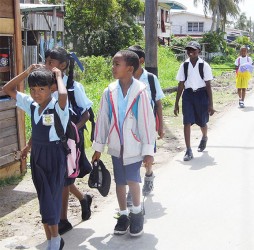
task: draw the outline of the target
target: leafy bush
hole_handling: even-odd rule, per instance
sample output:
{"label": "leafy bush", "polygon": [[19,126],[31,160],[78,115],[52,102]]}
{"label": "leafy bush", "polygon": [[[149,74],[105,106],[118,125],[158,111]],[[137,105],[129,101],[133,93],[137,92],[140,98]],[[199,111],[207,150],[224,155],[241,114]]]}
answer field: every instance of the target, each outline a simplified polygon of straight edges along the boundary
{"label": "leafy bush", "polygon": [[219,52],[219,51],[223,52],[227,52],[227,44],[224,38],[225,33],[223,32],[218,33],[213,31],[214,32],[209,32],[205,33],[200,41],[201,43],[205,43],[206,51],[210,53],[215,52]]}

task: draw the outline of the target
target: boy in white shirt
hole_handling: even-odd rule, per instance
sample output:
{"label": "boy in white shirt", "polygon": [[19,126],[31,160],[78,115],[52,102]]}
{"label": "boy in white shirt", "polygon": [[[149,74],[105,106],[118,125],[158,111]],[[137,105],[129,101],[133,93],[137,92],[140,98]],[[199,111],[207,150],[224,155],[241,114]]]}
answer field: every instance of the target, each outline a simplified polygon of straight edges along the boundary
{"label": "boy in white shirt", "polygon": [[185,48],[189,57],[184,63],[182,63],[177,74],[176,79],[179,81],[174,110],[174,114],[177,116],[179,113],[179,101],[183,92],[182,101],[183,122],[184,126],[184,135],[186,147],[186,152],[184,157],[184,161],[188,161],[192,159],[193,155],[190,143],[191,125],[195,123],[200,127],[202,133],[202,137],[197,151],[202,152],[206,148],[207,138],[207,124],[209,120],[209,115],[214,115],[213,102],[212,92],[211,85],[211,80],[213,79],[211,67],[204,61],[199,57],[201,47],[199,43],[195,41],[190,41]]}

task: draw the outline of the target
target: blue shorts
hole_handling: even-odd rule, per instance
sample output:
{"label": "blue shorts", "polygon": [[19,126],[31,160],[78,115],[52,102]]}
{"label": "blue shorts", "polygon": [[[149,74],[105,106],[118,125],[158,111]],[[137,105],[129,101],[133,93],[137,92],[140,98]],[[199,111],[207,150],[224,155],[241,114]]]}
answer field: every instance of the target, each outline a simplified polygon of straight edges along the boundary
{"label": "blue shorts", "polygon": [[117,185],[127,185],[127,181],[130,181],[137,182],[141,183],[140,169],[142,162],[142,161],[127,165],[123,165],[123,161],[122,158],[120,158],[112,156],[113,169],[114,173],[114,178]]}
{"label": "blue shorts", "polygon": [[205,127],[207,123],[209,120],[209,115],[208,111],[209,101],[207,93],[208,92],[204,89],[203,89],[199,91],[193,92],[192,89],[185,89],[183,93],[182,100],[183,125],[184,124],[196,124],[201,127]]}

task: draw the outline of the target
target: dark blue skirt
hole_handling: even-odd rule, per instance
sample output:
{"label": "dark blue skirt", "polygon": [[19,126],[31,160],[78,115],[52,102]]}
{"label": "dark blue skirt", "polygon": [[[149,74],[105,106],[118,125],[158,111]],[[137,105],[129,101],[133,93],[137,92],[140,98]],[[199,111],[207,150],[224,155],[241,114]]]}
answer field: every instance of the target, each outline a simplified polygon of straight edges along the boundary
{"label": "dark blue skirt", "polygon": [[42,223],[50,225],[55,225],[59,223],[62,204],[62,193],[65,177],[66,168],[67,164],[62,144],[58,142],[40,143],[33,141],[32,144],[31,157],[30,161],[31,167],[32,177],[37,193],[39,201],[40,208],[40,212],[42,217]]}

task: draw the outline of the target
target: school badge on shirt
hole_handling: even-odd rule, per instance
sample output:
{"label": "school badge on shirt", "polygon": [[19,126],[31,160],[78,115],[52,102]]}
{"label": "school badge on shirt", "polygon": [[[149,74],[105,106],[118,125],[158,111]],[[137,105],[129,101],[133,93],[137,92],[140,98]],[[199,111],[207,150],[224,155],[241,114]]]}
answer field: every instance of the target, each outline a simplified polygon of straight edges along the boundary
{"label": "school badge on shirt", "polygon": [[48,126],[50,126],[54,124],[54,114],[44,114],[42,117],[43,121],[42,119],[43,125]]}

